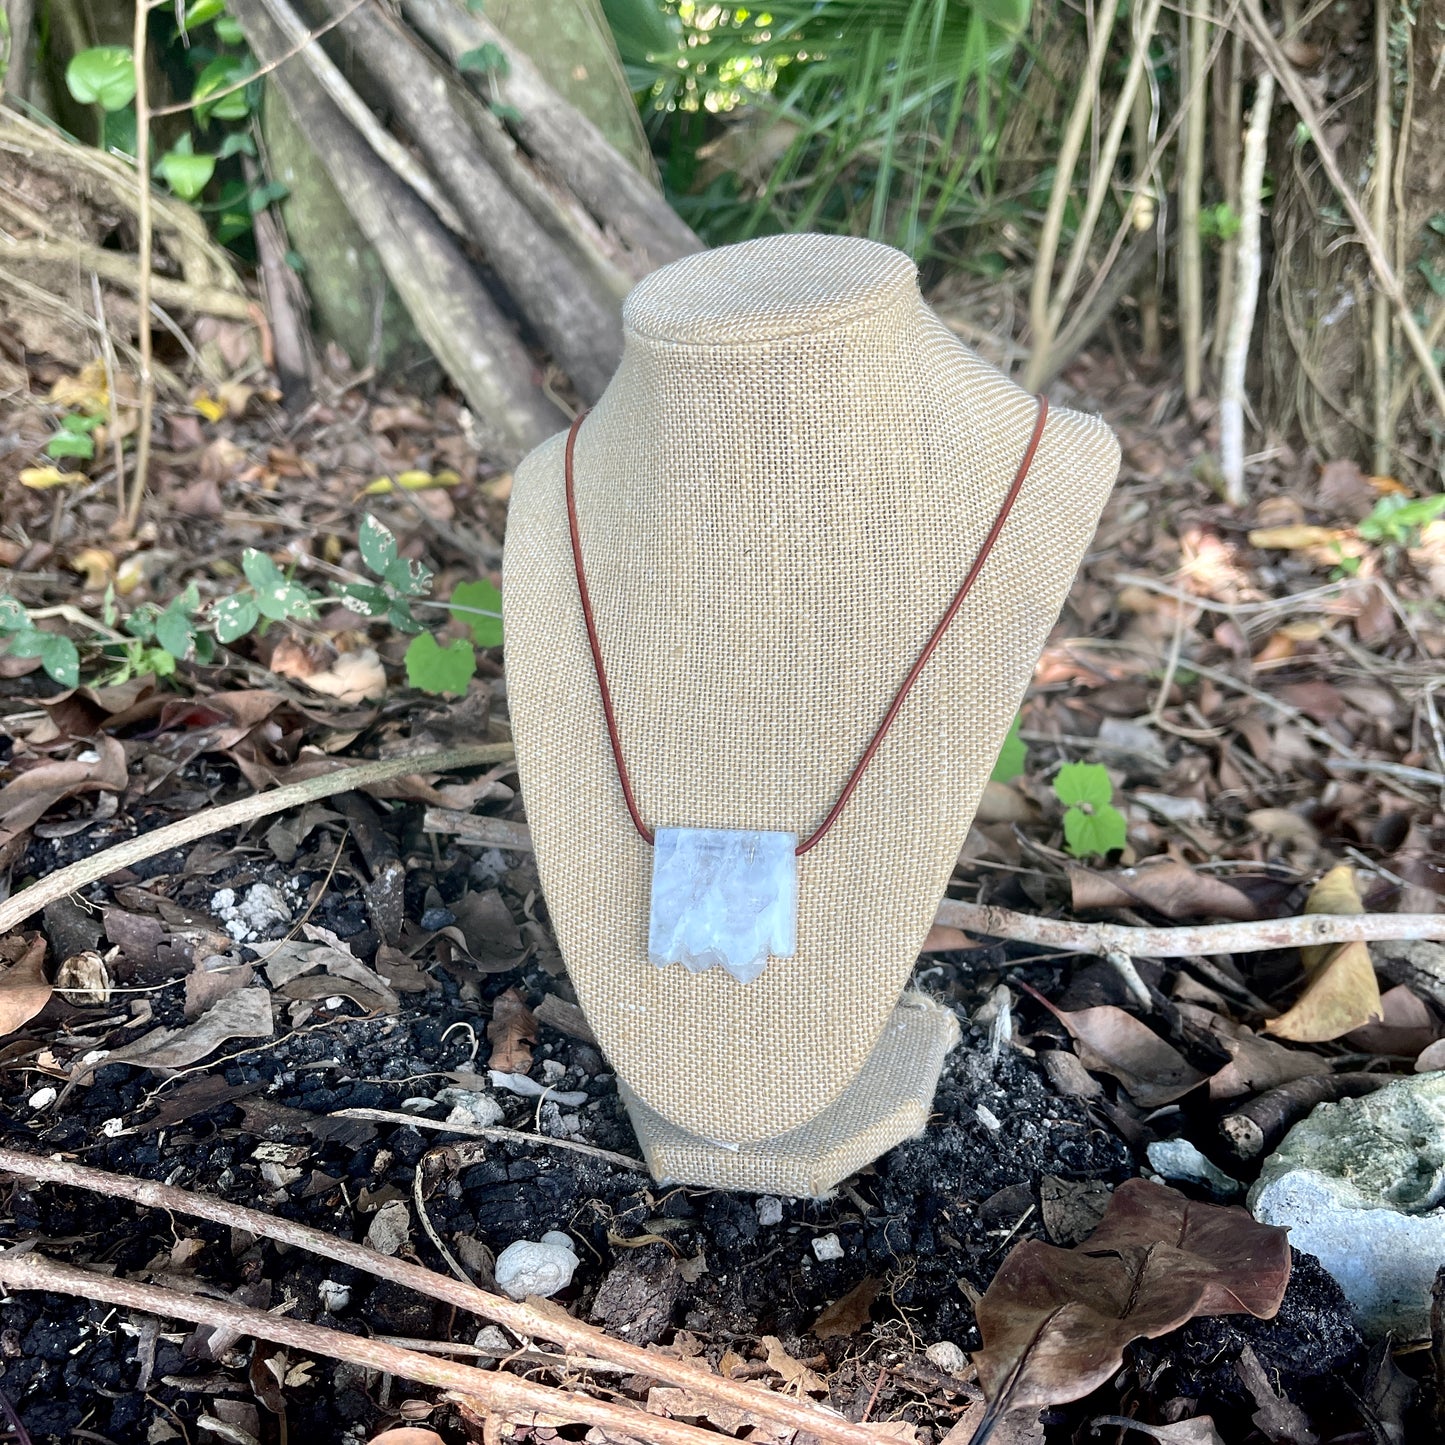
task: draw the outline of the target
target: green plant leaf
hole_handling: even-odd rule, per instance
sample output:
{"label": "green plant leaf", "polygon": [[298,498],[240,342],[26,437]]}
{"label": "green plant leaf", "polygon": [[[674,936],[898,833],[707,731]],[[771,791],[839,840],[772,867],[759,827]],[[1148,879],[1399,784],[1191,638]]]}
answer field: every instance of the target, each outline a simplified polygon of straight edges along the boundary
{"label": "green plant leaf", "polygon": [[225,120],[238,120],[246,117],[251,109],[246,87],[230,91],[215,101],[209,101],[206,97],[252,78],[256,68],[247,60],[232,56],[221,56],[207,64],[196,80],[192,98],[198,120],[205,124],[212,117]]}
{"label": "green plant leaf", "polygon": [[341,595],[347,606],[353,611],[364,617],[380,617],[385,616],[391,604],[391,597],[383,588],[366,584],[347,584],[341,588]]}
{"label": "green plant leaf", "polygon": [[61,418],[59,425],[63,431],[78,434],[88,434],[100,426],[104,419],[101,414],[89,415],[81,413],[70,413]]}
{"label": "green plant leaf", "polygon": [[392,596],[387,611],[387,618],[396,630],[407,635],[415,634],[424,630],[412,615],[409,600],[403,597]]}
{"label": "green plant leaf", "polygon": [[502,599],[500,591],[487,579],[459,583],[453,591],[448,607],[453,615],[469,627],[475,645],[486,648],[500,646],[503,640]]}
{"label": "green plant leaf", "polygon": [[160,647],[178,661],[185,659],[190,651],[194,635],[194,630],[185,611],[179,606],[180,598],[170,604],[156,621],[155,638]]}
{"label": "green plant leaf", "polygon": [[391,562],[385,572],[383,581],[402,597],[415,597],[428,590],[432,577],[430,570],[408,559],[399,557]]}
{"label": "green plant leaf", "polygon": [[66,457],[86,459],[94,458],[95,446],[92,437],[87,434],[65,430],[58,433],[49,440],[44,449],[47,455],[56,459]]}
{"label": "green plant leaf", "polygon": [[284,585],[287,579],[273,561],[270,556],[253,548],[245,548],[242,558],[242,570],[248,581],[258,590],[278,588]]}
{"label": "green plant leaf", "polygon": [[1110,804],[1113,794],[1113,785],[1106,768],[1101,765],[1076,762],[1061,767],[1053,783],[1053,789],[1058,800],[1067,806],[1090,805],[1097,807]]}
{"label": "green plant leaf", "polygon": [[17,657],[39,657],[43,670],[61,686],[74,687],[79,684],[79,655],[75,644],[63,634],[33,629],[13,635],[9,645],[10,653]]}
{"label": "green plant leaf", "polygon": [[133,160],[136,152],[137,144],[136,118],[133,106],[126,105],[118,110],[104,112],[101,133],[101,148],[108,152],[117,153]]}
{"label": "green plant leaf", "polygon": [[1109,803],[1091,805],[1088,811],[1079,807],[1071,807],[1064,813],[1063,826],[1067,852],[1076,857],[1103,855],[1123,847],[1128,839],[1125,817]]}
{"label": "green plant leaf", "polygon": [[213,606],[211,616],[217,641],[227,645],[250,633],[259,621],[260,611],[254,594],[240,594],[222,599]]}
{"label": "green plant leaf", "polygon": [[125,46],[98,46],[81,51],[73,57],[66,69],[66,85],[74,99],[83,104],[99,103],[106,111],[119,110],[129,104],[135,95],[136,85],[132,50]]}
{"label": "green plant leaf", "polygon": [[245,42],[245,33],[239,22],[229,15],[223,15],[215,21],[215,34],[222,43],[230,45],[239,45]]}
{"label": "green plant leaf", "polygon": [[379,577],[385,577],[388,569],[398,557],[398,545],[392,532],[372,515],[368,514],[363,519],[358,530],[358,544],[363,563],[373,573]]}
{"label": "green plant leaf", "polygon": [[224,0],[194,0],[186,9],[184,23],[188,29],[207,24],[224,12]]}
{"label": "green plant leaf", "polygon": [[183,200],[193,201],[201,194],[214,172],[217,160],[214,155],[193,153],[189,134],[183,136],[174,148],[162,155],[158,163],[158,169],[174,193]]}
{"label": "green plant leaf", "polygon": [[217,152],[218,160],[223,160],[242,153],[255,159],[257,152],[254,140],[246,131],[238,130],[229,133],[225,136]]}
{"label": "green plant leaf", "polygon": [[7,594],[0,594],[0,634],[7,634],[27,630],[32,627],[26,610],[16,598]]}
{"label": "green plant leaf", "polygon": [[507,58],[501,47],[493,42],[487,42],[458,56],[455,67],[463,73],[498,74],[505,76],[510,68]]}
{"label": "green plant leaf", "polygon": [[423,632],[414,638],[407,648],[405,659],[409,686],[433,693],[463,694],[476,666],[475,653],[471,643],[459,638],[443,649],[431,633]]}
{"label": "green plant leaf", "polygon": [[1027,748],[1019,736],[1021,725],[1021,716],[1017,715],[1010,726],[991,774],[991,781],[1009,783],[1024,773]]}

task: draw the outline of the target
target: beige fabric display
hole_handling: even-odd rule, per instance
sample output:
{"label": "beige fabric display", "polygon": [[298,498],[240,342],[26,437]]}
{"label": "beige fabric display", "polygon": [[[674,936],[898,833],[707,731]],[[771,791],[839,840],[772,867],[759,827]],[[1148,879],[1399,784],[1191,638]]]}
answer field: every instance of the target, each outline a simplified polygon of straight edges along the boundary
{"label": "beige fabric display", "polygon": [[[624,360],[575,442],[575,484],[582,550],[623,748],[641,813],[649,826],[811,832],[826,815],[993,523],[1034,427],[1038,403],[961,344],[921,301],[912,261],[892,248],[848,238],[786,235],[690,256],[647,277],[626,300]],[[980,576],[832,832],[798,861],[798,950],[750,983],[647,960],[652,851],[630,821],[610,747],[578,595],[564,494],[562,435],[543,444],[517,469],[508,524],[504,586],[508,686],[523,793],[550,915],[580,1002],[619,1080],[651,1167],[662,1177],[729,1188],[817,1194],[923,1125],[956,1024],[947,1011],[903,991],[1036,658],[1058,613],[1118,469],[1118,443],[1101,420],[1054,409],[1018,500]]]}

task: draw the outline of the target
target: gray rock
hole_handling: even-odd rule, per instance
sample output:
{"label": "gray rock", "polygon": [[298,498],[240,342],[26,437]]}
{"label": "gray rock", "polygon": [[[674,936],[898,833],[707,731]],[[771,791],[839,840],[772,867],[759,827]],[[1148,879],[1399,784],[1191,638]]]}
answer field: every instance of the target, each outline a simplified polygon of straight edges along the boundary
{"label": "gray rock", "polygon": [[1231,1198],[1242,1192],[1242,1185],[1217,1167],[1191,1142],[1183,1138],[1148,1143],[1146,1152],[1149,1165],[1164,1179],[1192,1183],[1209,1189],[1216,1197]]}
{"label": "gray rock", "polygon": [[1292,1245],[1317,1257],[1342,1287],[1367,1335],[1378,1336],[1390,1330],[1405,1339],[1429,1336],[1431,1285],[1445,1258],[1445,1114],[1445,1071],[1400,1080],[1368,1096],[1318,1106],[1307,1119],[1296,1125],[1266,1162],[1248,1197],[1249,1208],[1260,1222],[1289,1227]]}

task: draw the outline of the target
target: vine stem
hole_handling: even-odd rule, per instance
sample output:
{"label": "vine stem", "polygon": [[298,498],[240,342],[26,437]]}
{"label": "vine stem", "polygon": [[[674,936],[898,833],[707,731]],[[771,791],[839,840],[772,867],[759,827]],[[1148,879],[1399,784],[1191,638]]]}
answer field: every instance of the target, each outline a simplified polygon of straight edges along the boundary
{"label": "vine stem", "polygon": [[137,204],[137,325],[139,365],[138,388],[139,413],[134,470],[131,479],[129,501],[124,514],[116,519],[122,536],[132,536],[138,523],[147,486],[155,402],[151,315],[153,264],[153,222],[150,174],[150,114],[146,65],[147,56],[149,7],[153,0],[136,0],[132,59],[135,81]]}

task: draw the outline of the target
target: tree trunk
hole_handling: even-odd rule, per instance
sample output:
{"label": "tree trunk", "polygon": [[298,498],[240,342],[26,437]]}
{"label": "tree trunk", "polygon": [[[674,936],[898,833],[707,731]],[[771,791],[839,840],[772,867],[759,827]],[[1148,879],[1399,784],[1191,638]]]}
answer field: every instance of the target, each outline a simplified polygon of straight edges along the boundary
{"label": "tree trunk", "polygon": [[614,298],[594,292],[594,277],[577,266],[564,248],[545,231],[481,156],[474,134],[455,105],[449,81],[400,26],[372,7],[353,8],[348,0],[321,0],[321,9],[331,18],[353,11],[332,35],[384,90],[399,123],[465,224],[466,233],[515,305],[585,400],[596,401],[616,368],[621,354],[621,322]]}
{"label": "tree trunk", "polygon": [[412,190],[378,158],[313,81],[300,58],[280,62],[288,47],[268,8],[278,0],[233,0],[231,8],[260,64],[276,64],[270,78],[353,214],[415,321],[422,336],[472,406],[488,451],[502,462],[512,463],[564,423],[565,418],[541,390],[532,360],[455,242]]}

